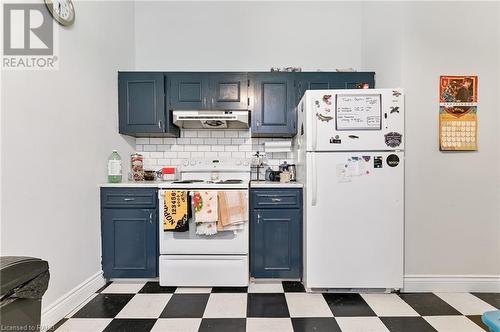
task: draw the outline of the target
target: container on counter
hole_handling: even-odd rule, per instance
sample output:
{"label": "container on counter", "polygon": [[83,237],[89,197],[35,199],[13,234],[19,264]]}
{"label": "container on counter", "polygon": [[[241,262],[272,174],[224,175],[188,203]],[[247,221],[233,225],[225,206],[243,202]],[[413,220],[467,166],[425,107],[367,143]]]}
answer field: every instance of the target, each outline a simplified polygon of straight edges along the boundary
{"label": "container on counter", "polygon": [[145,170],[144,173],[144,180],[147,181],[155,181],[157,177],[157,171],[153,170]]}
{"label": "container on counter", "polygon": [[108,182],[111,183],[120,183],[122,180],[122,161],[120,156],[117,151],[118,150],[113,150],[112,153],[108,159]]}
{"label": "container on counter", "polygon": [[131,170],[132,180],[137,181],[143,181],[144,179],[144,159],[142,155],[138,153],[135,153],[131,155]]}
{"label": "container on counter", "polygon": [[290,172],[288,171],[284,171],[280,172],[280,180],[278,180],[282,183],[289,183],[291,179],[290,178]]}
{"label": "container on counter", "polygon": [[165,181],[172,181],[177,180],[177,172],[176,167],[163,167],[161,171],[162,175],[162,180]]}

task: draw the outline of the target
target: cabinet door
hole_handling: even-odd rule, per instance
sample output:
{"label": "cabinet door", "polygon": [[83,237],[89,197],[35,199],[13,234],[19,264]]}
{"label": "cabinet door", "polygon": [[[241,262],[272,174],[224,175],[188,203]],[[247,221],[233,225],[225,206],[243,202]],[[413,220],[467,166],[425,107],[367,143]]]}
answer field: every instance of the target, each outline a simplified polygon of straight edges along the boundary
{"label": "cabinet door", "polygon": [[302,243],[301,238],[301,210],[297,209],[293,210],[253,210],[252,214],[251,241],[251,276],[257,278],[301,278]]}
{"label": "cabinet door", "polygon": [[294,77],[293,73],[257,73],[249,75],[250,83],[253,87],[252,131],[252,136],[257,137],[291,137],[295,135],[296,131],[296,123]]}
{"label": "cabinet door", "polygon": [[165,126],[165,102],[164,77],[162,73],[121,72],[118,74],[119,96],[119,133],[124,134],[133,135],[163,133]]}
{"label": "cabinet door", "polygon": [[157,252],[158,232],[156,210],[150,209],[102,209],[102,264],[105,278],[136,278],[157,277],[157,272],[158,250]]}
{"label": "cabinet door", "polygon": [[246,73],[214,73],[210,75],[210,93],[209,91],[211,106],[212,109],[227,110],[245,110],[249,108],[248,93],[248,81]]}
{"label": "cabinet door", "polygon": [[296,73],[296,78],[298,82],[297,87],[297,103],[301,98],[306,90],[340,89],[355,89],[360,87],[364,83],[368,83],[370,88],[375,88],[374,76],[374,72],[326,72],[322,73],[304,72],[302,73]]}
{"label": "cabinet door", "polygon": [[170,99],[170,108],[174,110],[197,110],[210,108],[210,104],[208,99],[209,89],[209,73],[167,73],[169,85]]}

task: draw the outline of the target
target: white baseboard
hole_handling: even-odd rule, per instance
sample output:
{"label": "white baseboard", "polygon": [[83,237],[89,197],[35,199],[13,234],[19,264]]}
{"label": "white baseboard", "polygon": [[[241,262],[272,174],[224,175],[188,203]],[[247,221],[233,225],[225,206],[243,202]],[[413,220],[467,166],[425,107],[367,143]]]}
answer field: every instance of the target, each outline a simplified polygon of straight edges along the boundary
{"label": "white baseboard", "polygon": [[103,277],[103,272],[99,271],[62,296],[49,306],[42,311],[41,322],[42,332],[46,330],[58,322],[78,306],[91,296],[100,288],[105,284],[105,280]]}
{"label": "white baseboard", "polygon": [[405,275],[403,292],[500,292],[500,275]]}

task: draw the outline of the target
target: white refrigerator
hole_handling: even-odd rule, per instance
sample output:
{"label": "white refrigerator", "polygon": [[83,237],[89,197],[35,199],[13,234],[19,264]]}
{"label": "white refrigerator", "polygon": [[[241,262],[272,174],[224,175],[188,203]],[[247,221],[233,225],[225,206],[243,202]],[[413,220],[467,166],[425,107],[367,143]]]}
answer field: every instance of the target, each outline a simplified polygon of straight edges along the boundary
{"label": "white refrigerator", "polygon": [[304,285],[309,292],[315,289],[351,290],[368,289],[401,289],[403,284],[404,212],[404,95],[401,89],[358,89],[354,90],[311,90],[306,92],[298,105],[298,133],[295,139],[295,146],[297,150],[297,170],[298,180],[304,182]]}

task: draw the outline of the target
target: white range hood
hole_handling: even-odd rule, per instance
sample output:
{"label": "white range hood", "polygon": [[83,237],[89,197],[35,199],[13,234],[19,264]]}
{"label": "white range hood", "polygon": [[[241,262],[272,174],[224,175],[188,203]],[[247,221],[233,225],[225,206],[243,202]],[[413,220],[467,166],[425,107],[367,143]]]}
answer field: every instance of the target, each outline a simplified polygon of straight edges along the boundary
{"label": "white range hood", "polygon": [[205,110],[183,111],[177,111],[173,110],[173,123],[181,129],[249,129],[249,111],[223,111]]}

